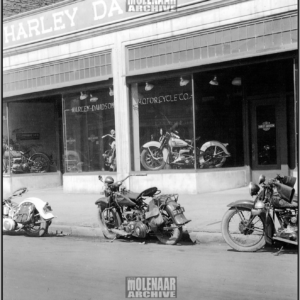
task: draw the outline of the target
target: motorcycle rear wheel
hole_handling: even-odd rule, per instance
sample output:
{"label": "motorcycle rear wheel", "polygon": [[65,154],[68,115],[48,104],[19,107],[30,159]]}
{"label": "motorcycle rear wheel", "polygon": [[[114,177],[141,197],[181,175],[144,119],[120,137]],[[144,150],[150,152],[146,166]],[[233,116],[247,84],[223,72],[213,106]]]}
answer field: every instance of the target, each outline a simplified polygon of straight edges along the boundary
{"label": "motorcycle rear wheel", "polygon": [[108,210],[102,209],[99,205],[98,209],[98,213],[100,221],[101,229],[103,234],[106,239],[115,239],[119,236],[117,234],[111,231],[111,229],[116,228],[117,228],[122,224],[121,219],[118,213],[118,212],[113,209],[112,210]]}
{"label": "motorcycle rear wheel", "polygon": [[35,223],[30,224],[23,228],[28,236],[37,237],[41,237],[43,236],[47,233],[48,229],[49,225],[50,227],[51,222],[47,221],[41,217],[40,217],[33,222]]}
{"label": "motorcycle rear wheel", "polygon": [[50,165],[50,161],[46,154],[40,153],[36,153],[30,157],[30,159],[33,163],[34,164],[30,167],[33,169],[37,172],[44,172],[48,171],[49,165]]}
{"label": "motorcycle rear wheel", "polygon": [[[171,219],[171,218],[167,212],[163,211],[162,215],[165,220],[166,223],[156,229],[155,235],[162,244],[170,245],[174,245],[178,243],[181,239],[182,237],[183,231],[182,227],[175,227],[173,223],[168,223],[168,220]],[[165,230],[162,228],[166,228],[167,226],[169,230]]]}
{"label": "motorcycle rear wheel", "polygon": [[[160,150],[159,148],[151,146],[150,149],[153,154],[154,158],[152,156],[148,149],[143,149],[142,153],[141,154],[141,163],[143,167],[147,170],[152,171],[163,169],[166,163],[163,159],[163,154]],[[157,159],[157,160],[155,159],[156,157]]]}
{"label": "motorcycle rear wheel", "polygon": [[251,210],[245,208],[229,209],[223,217],[221,226],[222,230],[222,234],[224,239],[229,246],[238,251],[243,252],[254,252],[260,249],[265,246],[266,242],[264,235],[264,223],[260,216],[255,216],[252,220],[250,224],[246,224],[251,214]]}
{"label": "motorcycle rear wheel", "polygon": [[223,157],[224,152],[222,148],[218,146],[209,146],[202,155],[200,159],[200,166],[203,168],[219,168],[223,166],[226,160],[226,157]]}

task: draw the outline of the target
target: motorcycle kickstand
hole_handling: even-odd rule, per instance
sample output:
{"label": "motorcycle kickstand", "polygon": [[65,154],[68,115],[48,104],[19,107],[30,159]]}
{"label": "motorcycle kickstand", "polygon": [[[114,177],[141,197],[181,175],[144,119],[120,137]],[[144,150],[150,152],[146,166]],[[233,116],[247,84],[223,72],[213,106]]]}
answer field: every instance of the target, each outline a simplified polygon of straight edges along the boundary
{"label": "motorcycle kickstand", "polygon": [[273,255],[275,256],[279,256],[280,253],[283,252],[283,247],[285,246],[282,246],[279,251],[278,251]]}

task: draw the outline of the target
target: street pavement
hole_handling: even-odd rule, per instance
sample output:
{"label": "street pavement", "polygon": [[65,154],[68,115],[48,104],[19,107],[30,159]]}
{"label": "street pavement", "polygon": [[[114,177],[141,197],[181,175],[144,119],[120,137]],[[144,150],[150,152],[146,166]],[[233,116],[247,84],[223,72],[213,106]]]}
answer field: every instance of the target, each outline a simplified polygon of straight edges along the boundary
{"label": "street pavement", "polygon": [[[53,220],[49,229],[49,233],[74,236],[98,237],[103,237],[98,220],[97,209],[95,201],[104,196],[99,194],[69,193],[64,192],[62,187],[51,188],[39,190],[31,190],[22,196],[14,198],[13,201],[19,203],[26,198],[31,197],[37,197],[49,203],[53,210],[53,214],[57,217]],[[195,195],[179,194],[179,202],[185,209],[186,218],[192,220],[184,228],[190,239],[197,243],[208,243],[212,242],[221,243],[225,242],[221,234],[221,221],[224,214],[228,209],[227,205],[232,202],[242,199],[251,199],[247,187],[215,192]]]}

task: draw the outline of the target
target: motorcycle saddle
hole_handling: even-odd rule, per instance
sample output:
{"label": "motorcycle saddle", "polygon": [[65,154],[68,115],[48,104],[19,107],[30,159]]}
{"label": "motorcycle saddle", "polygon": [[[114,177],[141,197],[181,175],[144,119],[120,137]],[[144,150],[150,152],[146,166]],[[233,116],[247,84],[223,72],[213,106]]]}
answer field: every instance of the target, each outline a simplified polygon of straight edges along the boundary
{"label": "motorcycle saddle", "polygon": [[155,187],[151,187],[153,188],[149,188],[145,190],[141,193],[136,193],[130,192],[125,195],[131,200],[136,201],[138,198],[143,197],[153,197],[153,195],[157,192],[157,188]]}

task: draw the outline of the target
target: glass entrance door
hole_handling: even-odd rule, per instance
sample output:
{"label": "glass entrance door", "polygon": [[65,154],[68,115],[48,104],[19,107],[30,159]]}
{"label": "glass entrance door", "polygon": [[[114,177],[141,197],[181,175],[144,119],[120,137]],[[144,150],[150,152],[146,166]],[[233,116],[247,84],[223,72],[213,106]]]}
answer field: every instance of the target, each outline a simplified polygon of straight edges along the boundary
{"label": "glass entrance door", "polygon": [[251,111],[251,154],[252,170],[259,170],[280,169],[281,162],[280,161],[280,154],[278,128],[278,124],[279,120],[278,115],[278,100],[274,99],[268,100],[263,99],[259,100],[252,100]]}

